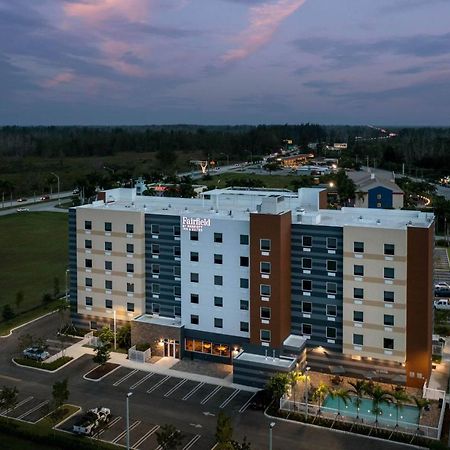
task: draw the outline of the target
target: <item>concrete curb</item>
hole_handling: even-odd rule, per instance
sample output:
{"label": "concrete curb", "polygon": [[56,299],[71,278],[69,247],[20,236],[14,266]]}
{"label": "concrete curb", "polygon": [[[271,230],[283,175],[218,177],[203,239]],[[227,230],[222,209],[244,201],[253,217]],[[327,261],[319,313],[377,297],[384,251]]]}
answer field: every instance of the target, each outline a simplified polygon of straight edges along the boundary
{"label": "concrete curb", "polygon": [[16,365],[18,367],[31,369],[39,371],[46,373],[55,373],[69,365],[71,363],[75,361],[77,359],[72,357],[72,359],[68,361],[68,362],[61,366],[56,369],[52,370],[44,369],[36,367],[29,366],[18,363],[13,359],[15,358],[11,358],[12,363]]}
{"label": "concrete curb", "polygon": [[84,379],[91,382],[98,382],[102,380],[117,370],[122,367],[120,364],[118,366],[106,374],[101,377],[97,379],[88,378],[87,375],[97,369],[97,367],[96,367],[85,374],[83,375],[83,379]]}
{"label": "concrete curb", "polygon": [[19,329],[37,321],[48,316],[53,314],[57,312],[59,310],[55,310],[50,312],[31,320],[11,329],[10,328],[9,334],[5,335],[0,335],[0,339],[2,338],[6,338],[10,337],[13,333],[15,331]]}
{"label": "concrete curb", "polygon": [[264,416],[270,419],[294,424],[301,425],[318,429],[327,430],[338,433],[344,434],[350,436],[359,436],[370,439],[378,441],[384,443],[393,443],[405,446],[409,448],[414,448],[422,450],[429,448],[411,444],[407,444],[402,442],[394,441],[389,440],[351,432],[343,430],[339,430],[331,428],[313,424],[298,421],[290,419],[281,418],[276,416],[272,416],[267,413],[268,407],[264,411]]}
{"label": "concrete curb", "polygon": [[63,431],[56,428],[61,425],[73,417],[77,414],[82,410],[82,407],[78,406],[79,405],[66,404],[64,405],[71,406],[72,406],[78,409],[76,411],[58,423],[53,426],[52,429],[54,429],[58,431]]}

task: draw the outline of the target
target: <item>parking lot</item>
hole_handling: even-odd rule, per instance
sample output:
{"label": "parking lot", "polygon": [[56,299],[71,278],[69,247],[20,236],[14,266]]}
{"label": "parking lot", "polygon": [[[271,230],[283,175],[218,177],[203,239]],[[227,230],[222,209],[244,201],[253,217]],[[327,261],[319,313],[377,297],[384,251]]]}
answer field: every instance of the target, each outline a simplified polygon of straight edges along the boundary
{"label": "parking lot", "polygon": [[[36,423],[44,417],[49,414],[50,410],[50,405],[48,399],[37,398],[31,395],[27,396],[28,395],[19,394],[17,403],[15,407],[7,413],[7,417],[18,419],[27,422],[32,423]],[[2,411],[1,416],[5,416],[6,415],[4,411]]]}

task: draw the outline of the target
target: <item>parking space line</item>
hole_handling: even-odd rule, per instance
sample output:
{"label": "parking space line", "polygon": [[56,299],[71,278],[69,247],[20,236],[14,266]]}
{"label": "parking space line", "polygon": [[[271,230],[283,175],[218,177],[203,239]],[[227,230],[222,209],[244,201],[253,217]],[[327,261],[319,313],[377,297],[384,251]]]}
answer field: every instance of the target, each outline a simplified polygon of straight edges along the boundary
{"label": "parking space line", "polygon": [[42,402],[30,410],[24,413],[18,417],[16,418],[20,420],[36,411],[40,408],[44,406],[50,402],[47,400]]}
{"label": "parking space line", "polygon": [[161,427],[159,425],[155,425],[152,429],[147,432],[144,436],[131,446],[134,448],[139,448],[140,445],[153,434]]}
{"label": "parking space line", "polygon": [[239,410],[239,413],[243,413],[248,407],[255,396],[256,396],[257,392],[255,392],[243,405]]}
{"label": "parking space line", "polygon": [[156,374],[152,372],[143,377],[142,379],[138,381],[129,388],[131,390],[135,389],[137,387],[144,382]]}
{"label": "parking space line", "polygon": [[174,387],[164,394],[164,397],[168,397],[173,393],[180,387],[189,380],[187,379],[183,379],[178,383],[174,386]]}
{"label": "parking space line", "polygon": [[117,417],[110,422],[109,422],[107,427],[104,428],[98,432],[98,436],[100,436],[107,430],[111,428],[118,422],[120,421],[122,417],[121,416],[117,416]]}
{"label": "parking space line", "polygon": [[203,386],[205,385],[205,382],[202,382],[197,385],[181,399],[184,401],[187,400],[194,394]]}
{"label": "parking space line", "polygon": [[194,444],[201,438],[201,435],[196,435],[181,449],[183,450],[187,450],[191,449]]}
{"label": "parking space line", "polygon": [[113,382],[113,386],[117,386],[121,384],[121,383],[125,381],[133,375],[138,372],[138,369],[134,369],[133,371],[127,374],[120,379],[114,383]]}
{"label": "parking space line", "polygon": [[[33,396],[29,396],[29,397],[20,402],[13,408],[7,411],[9,413],[10,413],[16,409],[34,399],[34,397]],[[6,412],[5,410],[4,412],[0,413],[0,416],[5,416]]]}
{"label": "parking space line", "polygon": [[[123,431],[117,436],[111,442],[115,444],[116,443],[124,437],[125,437],[126,433],[127,433],[127,429],[126,429]],[[134,421],[129,427],[129,431],[130,431],[137,427],[141,422],[142,421]]]}
{"label": "parking space line", "polygon": [[150,393],[151,393],[159,387],[166,381],[172,377],[168,376],[165,376],[165,377],[149,389],[145,392]]}
{"label": "parking space line", "polygon": [[223,402],[219,407],[219,408],[223,408],[227,406],[241,391],[240,389],[236,389],[228,398],[223,401]]}
{"label": "parking space line", "polygon": [[216,386],[216,388],[205,397],[200,403],[202,405],[206,404],[214,395],[222,389],[222,386]]}

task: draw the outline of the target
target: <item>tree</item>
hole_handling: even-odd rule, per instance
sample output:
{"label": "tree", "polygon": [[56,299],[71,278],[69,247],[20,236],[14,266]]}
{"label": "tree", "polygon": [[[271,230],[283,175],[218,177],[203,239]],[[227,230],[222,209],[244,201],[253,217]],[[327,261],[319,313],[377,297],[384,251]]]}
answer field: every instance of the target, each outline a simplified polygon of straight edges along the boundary
{"label": "tree", "polygon": [[364,380],[358,380],[354,382],[349,382],[349,385],[353,387],[349,390],[354,394],[355,394],[355,403],[357,410],[357,414],[356,418],[358,421],[359,417],[359,414],[360,406],[362,402],[363,395],[367,392],[367,382]]}
{"label": "tree", "polygon": [[323,401],[325,397],[329,391],[329,387],[324,383],[320,382],[318,386],[314,391],[313,396],[313,400],[318,402],[318,414],[322,413],[321,412],[321,407],[323,403]]}
{"label": "tree", "polygon": [[129,323],[119,328],[117,332],[117,345],[120,347],[128,349],[131,347],[131,326]]}
{"label": "tree", "polygon": [[233,448],[231,443],[232,441],[233,429],[232,425],[231,418],[222,411],[220,411],[217,420],[216,430],[215,437],[218,445],[216,450],[232,450]]}
{"label": "tree", "polygon": [[9,304],[5,304],[3,307],[2,312],[2,316],[4,321],[7,321],[12,320],[15,316],[15,314],[12,308]]}
{"label": "tree", "polygon": [[96,353],[93,359],[94,362],[100,365],[105,365],[110,358],[110,351],[108,346],[104,345],[100,345],[95,348]]}
{"label": "tree", "polygon": [[63,328],[65,315],[66,311],[67,311],[70,309],[70,305],[66,298],[65,300],[60,301],[60,302],[57,309],[60,317],[60,333]]}
{"label": "tree", "polygon": [[176,427],[169,424],[160,426],[160,430],[156,432],[157,442],[162,450],[174,450],[182,445],[182,441],[184,437],[180,430],[176,429]]}
{"label": "tree", "polygon": [[101,342],[103,346],[107,346],[109,348],[111,347],[111,343],[114,339],[114,334],[112,330],[107,326],[104,326],[100,331],[98,334],[98,337]]}
{"label": "tree", "polygon": [[18,391],[16,387],[10,388],[4,386],[0,392],[0,409],[5,409],[5,415],[7,416],[9,411],[17,405],[18,401]]}
{"label": "tree", "polygon": [[301,381],[302,377],[302,375],[300,371],[294,370],[288,374],[290,384],[293,392],[294,403],[294,407],[295,409],[296,399],[296,386],[298,381]]}
{"label": "tree", "polygon": [[244,439],[242,443],[240,443],[236,441],[231,441],[232,449],[235,450],[251,450],[251,445],[249,441],[248,443],[246,436],[244,436]]}
{"label": "tree", "polygon": [[24,300],[24,295],[23,291],[18,291],[16,294],[16,299],[15,301],[17,310],[19,310]]}
{"label": "tree", "polygon": [[54,277],[53,282],[53,293],[55,298],[57,298],[59,293],[60,293],[60,281],[58,277]]}
{"label": "tree", "polygon": [[417,428],[419,431],[421,417],[423,409],[430,405],[430,401],[424,398],[421,398],[414,396],[412,398],[414,401],[418,410],[417,424]]}
{"label": "tree", "polygon": [[45,293],[42,297],[42,302],[43,304],[47,304],[51,302],[53,299],[52,295],[49,293]]}
{"label": "tree", "polygon": [[68,382],[67,378],[61,381],[56,381],[53,385],[52,395],[53,397],[53,401],[56,409],[60,407],[68,400],[70,393],[68,389]]}
{"label": "tree", "polygon": [[267,384],[266,388],[271,394],[273,401],[278,401],[287,393],[290,383],[288,374],[284,373],[278,373],[270,378]]}
{"label": "tree", "polygon": [[405,402],[409,401],[409,396],[408,396],[406,391],[404,388],[400,387],[401,388],[394,389],[390,394],[391,400],[395,404],[396,414],[396,428],[398,428],[399,417],[399,413],[400,411],[403,407]]}
{"label": "tree", "polygon": [[382,389],[381,385],[375,385],[375,386],[368,391],[368,392],[372,399],[372,414],[374,414],[376,418],[375,422],[376,428],[378,425],[378,417],[382,413],[381,404],[388,404],[390,400],[390,397],[388,392]]}
{"label": "tree", "polygon": [[349,392],[347,389],[343,388],[339,388],[335,389],[330,389],[329,392],[332,398],[337,398],[338,402],[338,414],[336,415],[340,416],[341,412],[341,400],[346,406],[350,398]]}
{"label": "tree", "polygon": [[34,339],[32,335],[28,333],[21,335],[18,340],[18,348],[19,352],[21,352],[27,348],[31,347],[33,345],[34,341]]}

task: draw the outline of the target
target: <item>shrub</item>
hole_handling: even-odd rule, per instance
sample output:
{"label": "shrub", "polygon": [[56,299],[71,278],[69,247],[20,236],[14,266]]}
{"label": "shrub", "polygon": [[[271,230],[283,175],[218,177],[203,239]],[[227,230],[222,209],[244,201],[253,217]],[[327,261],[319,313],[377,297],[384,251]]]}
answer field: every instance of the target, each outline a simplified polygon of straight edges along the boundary
{"label": "shrub", "polygon": [[72,360],[74,358],[66,356],[63,356],[51,362],[47,363],[34,360],[27,358],[14,358],[14,361],[18,364],[25,366],[38,368],[50,371],[53,371],[57,369]]}

